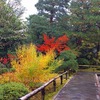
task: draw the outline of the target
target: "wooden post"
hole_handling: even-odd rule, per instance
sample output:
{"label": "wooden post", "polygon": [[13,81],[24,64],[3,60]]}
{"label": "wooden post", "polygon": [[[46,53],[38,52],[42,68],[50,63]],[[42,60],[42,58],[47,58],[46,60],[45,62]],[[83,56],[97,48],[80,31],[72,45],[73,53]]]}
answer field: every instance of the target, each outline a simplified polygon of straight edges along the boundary
{"label": "wooden post", "polygon": [[66,81],[68,78],[68,72],[66,72],[65,76],[66,74]]}
{"label": "wooden post", "polygon": [[69,71],[69,76],[71,76],[71,68]]}
{"label": "wooden post", "polygon": [[45,89],[44,87],[41,91],[42,99],[43,100],[45,100]]}
{"label": "wooden post", "polygon": [[54,79],[53,82],[54,91],[56,91],[56,79]]}
{"label": "wooden post", "polygon": [[72,74],[76,73],[75,72],[75,70],[72,70]]}
{"label": "wooden post", "polygon": [[63,84],[63,75],[60,76],[61,84]]}

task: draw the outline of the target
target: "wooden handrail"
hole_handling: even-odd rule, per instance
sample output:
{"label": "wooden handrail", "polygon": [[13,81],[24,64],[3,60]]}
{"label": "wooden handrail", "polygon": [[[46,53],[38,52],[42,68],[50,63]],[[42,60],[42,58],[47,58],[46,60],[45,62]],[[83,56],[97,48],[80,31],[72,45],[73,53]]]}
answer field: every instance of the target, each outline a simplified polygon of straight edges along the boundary
{"label": "wooden handrail", "polygon": [[31,97],[35,94],[42,90],[44,88],[51,83],[54,79],[52,79],[40,87],[29,93],[17,100],[26,100]]}
{"label": "wooden handrail", "polygon": [[[49,84],[53,82],[54,91],[56,91],[56,79],[58,79],[60,77],[61,84],[63,84],[63,75],[66,75],[66,80],[68,77],[68,71],[65,72],[56,77],[45,83],[45,84],[31,92],[20,98],[17,100],[27,100],[36,94],[41,91],[42,97],[42,99],[40,100],[44,100],[45,94],[45,87],[49,85]],[[71,71],[70,69],[69,71]]]}

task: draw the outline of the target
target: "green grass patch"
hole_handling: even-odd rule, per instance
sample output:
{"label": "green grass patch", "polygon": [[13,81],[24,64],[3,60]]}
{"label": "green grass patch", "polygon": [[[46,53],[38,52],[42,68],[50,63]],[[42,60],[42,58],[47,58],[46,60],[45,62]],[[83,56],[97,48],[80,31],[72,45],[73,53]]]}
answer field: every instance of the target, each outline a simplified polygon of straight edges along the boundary
{"label": "green grass patch", "polygon": [[100,72],[100,66],[90,66],[86,68],[81,69],[83,68],[79,69],[79,71],[92,72]]}

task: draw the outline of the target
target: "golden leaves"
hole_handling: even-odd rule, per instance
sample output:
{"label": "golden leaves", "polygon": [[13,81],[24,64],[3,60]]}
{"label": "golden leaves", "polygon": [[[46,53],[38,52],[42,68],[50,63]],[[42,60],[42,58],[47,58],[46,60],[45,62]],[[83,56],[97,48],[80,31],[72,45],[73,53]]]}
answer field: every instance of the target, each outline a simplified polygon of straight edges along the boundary
{"label": "golden leaves", "polygon": [[[10,80],[10,77],[9,80],[7,79],[5,80],[7,81],[15,81],[16,78],[16,81],[21,82],[25,84],[27,86],[31,83],[43,82],[47,81],[51,78],[55,76],[57,74],[53,74],[52,72],[53,70],[61,65],[61,61],[59,59],[59,61],[55,59],[55,55],[56,56],[54,52],[52,51],[48,51],[44,56],[42,53],[38,53],[35,46],[32,44],[28,45],[24,45],[19,47],[18,48],[16,51],[17,59],[13,59],[11,62],[12,67],[15,69],[15,72],[13,72],[11,78],[12,76],[15,78]],[[6,78],[8,78],[11,73],[7,73],[2,77]]]}

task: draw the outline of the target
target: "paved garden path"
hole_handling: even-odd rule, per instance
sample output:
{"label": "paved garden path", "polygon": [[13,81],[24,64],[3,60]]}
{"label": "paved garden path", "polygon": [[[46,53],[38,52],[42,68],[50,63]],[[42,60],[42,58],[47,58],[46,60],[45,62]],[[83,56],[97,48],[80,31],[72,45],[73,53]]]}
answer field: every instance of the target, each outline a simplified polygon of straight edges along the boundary
{"label": "paved garden path", "polygon": [[100,100],[100,98],[98,99],[97,98],[97,87],[95,85],[95,81],[94,74],[96,73],[86,72],[78,72],[69,82],[69,83],[65,85],[59,93],[55,96],[53,100],[95,100]]}

